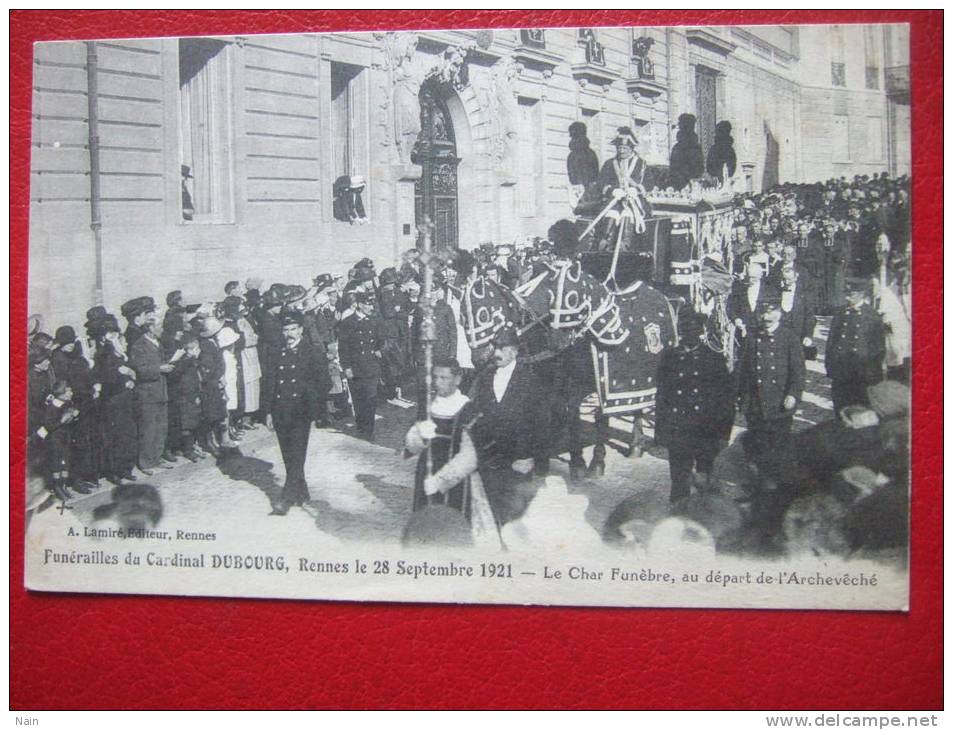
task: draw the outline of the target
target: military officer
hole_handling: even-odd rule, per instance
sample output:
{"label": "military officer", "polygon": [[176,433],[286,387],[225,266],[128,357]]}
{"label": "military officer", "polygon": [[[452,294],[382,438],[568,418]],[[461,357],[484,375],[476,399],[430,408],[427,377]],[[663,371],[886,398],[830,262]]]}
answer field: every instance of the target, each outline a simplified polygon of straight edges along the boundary
{"label": "military officer", "polygon": [[867,287],[863,280],[853,280],[847,298],[847,304],[832,319],[825,360],[827,373],[831,380],[831,389],[834,408],[837,413],[846,405],[867,405],[867,388],[883,380],[883,362],[885,354],[885,335],[883,322],[870,303]]}
{"label": "military officer", "polygon": [[381,375],[382,350],[384,346],[383,325],[381,318],[376,314],[375,295],[369,292],[354,292],[349,296],[354,299],[355,314],[339,323],[339,357],[349,383],[354,406],[356,426],[360,436],[369,440],[373,438],[378,386]]}
{"label": "military officer", "polygon": [[795,409],[804,388],[806,373],[802,346],[799,336],[781,324],[780,301],[772,298],[764,302],[761,308],[758,328],[745,339],[739,373],[739,393],[748,428],[743,444],[748,461],[770,476],[776,478],[783,466]]}
{"label": "military officer", "polygon": [[286,472],[285,484],[280,496],[273,506],[272,514],[281,516],[286,515],[292,506],[300,506],[310,499],[304,471],[311,425],[321,414],[321,408],[330,386],[326,359],[305,337],[300,313],[291,312],[283,315],[281,322],[283,345],[275,355],[272,365],[264,374],[261,396],[261,407],[266,416],[266,426],[276,432]]}
{"label": "military officer", "polygon": [[664,350],[658,372],[658,387],[656,399],[656,442],[668,448],[671,479],[670,501],[675,502],[690,495],[693,469],[704,478],[706,487],[710,485],[714,461],[723,444],[729,437],[734,418],[734,407],[727,364],[723,356],[704,344],[705,322],[703,315],[690,311],[679,317],[679,345]]}
{"label": "military officer", "polygon": [[409,295],[397,287],[399,276],[396,269],[390,267],[383,270],[380,274],[379,302],[383,326],[384,346],[383,350],[385,370],[384,385],[386,398],[401,397],[401,378],[408,368],[409,358],[409,315],[412,311]]}

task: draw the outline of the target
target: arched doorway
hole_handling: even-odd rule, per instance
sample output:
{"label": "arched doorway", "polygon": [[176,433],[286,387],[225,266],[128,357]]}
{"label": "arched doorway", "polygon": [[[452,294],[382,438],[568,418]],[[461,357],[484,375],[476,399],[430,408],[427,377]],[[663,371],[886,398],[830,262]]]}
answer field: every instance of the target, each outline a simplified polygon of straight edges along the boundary
{"label": "arched doorway", "polygon": [[421,131],[411,159],[422,167],[422,177],[415,182],[415,222],[420,227],[425,216],[429,216],[434,225],[432,244],[438,248],[458,248],[458,185],[457,170],[460,160],[458,156],[455,136],[450,114],[438,83],[432,80],[423,83],[420,91]]}

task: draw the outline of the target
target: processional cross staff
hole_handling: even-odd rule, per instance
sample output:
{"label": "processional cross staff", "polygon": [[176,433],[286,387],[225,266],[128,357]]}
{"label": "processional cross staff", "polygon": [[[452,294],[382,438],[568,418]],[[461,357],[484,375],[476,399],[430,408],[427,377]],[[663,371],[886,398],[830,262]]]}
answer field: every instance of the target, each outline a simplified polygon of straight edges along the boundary
{"label": "processional cross staff", "polygon": [[[433,278],[435,258],[432,254],[432,233],[434,225],[429,216],[425,215],[422,222],[418,227],[418,231],[421,237],[421,252],[418,258],[423,267],[423,279],[421,291],[421,306],[422,318],[419,330],[419,339],[423,343],[424,357],[424,382],[426,413],[427,421],[431,420],[432,408],[432,382],[433,346],[436,339],[436,328],[433,313],[432,293],[433,289]],[[427,476],[432,476],[432,452],[428,446],[427,451]]]}

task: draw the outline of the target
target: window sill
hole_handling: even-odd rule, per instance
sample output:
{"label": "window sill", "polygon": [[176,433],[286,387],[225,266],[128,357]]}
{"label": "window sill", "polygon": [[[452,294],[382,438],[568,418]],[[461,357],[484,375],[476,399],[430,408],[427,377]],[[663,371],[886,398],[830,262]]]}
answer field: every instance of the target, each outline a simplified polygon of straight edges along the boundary
{"label": "window sill", "polygon": [[178,225],[189,227],[212,226],[224,226],[235,225],[237,221],[231,220],[202,220],[198,221],[194,220],[190,221],[183,220],[179,221]]}

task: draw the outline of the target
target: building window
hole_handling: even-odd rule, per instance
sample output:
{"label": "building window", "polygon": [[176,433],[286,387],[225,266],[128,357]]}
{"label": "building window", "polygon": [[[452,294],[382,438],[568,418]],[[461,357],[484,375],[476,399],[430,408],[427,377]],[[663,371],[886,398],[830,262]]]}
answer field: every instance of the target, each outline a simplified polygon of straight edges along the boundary
{"label": "building window", "polygon": [[356,118],[356,92],[357,80],[363,68],[348,64],[331,62],[331,102],[330,107],[331,119],[332,159],[334,177],[347,176],[361,172],[355,169],[355,144],[354,133]]}
{"label": "building window", "polygon": [[542,29],[522,29],[520,32],[521,42],[523,46],[541,49],[545,49],[546,45],[545,40],[545,31]]}
{"label": "building window", "polygon": [[535,217],[538,213],[541,190],[543,181],[541,151],[544,147],[540,143],[540,105],[538,100],[522,97],[518,97],[519,119],[519,143],[517,153],[518,174],[517,193],[517,214],[522,217]]}
{"label": "building window", "polygon": [[872,162],[881,162],[884,158],[883,131],[883,120],[879,117],[866,117],[867,126],[866,132],[867,140],[867,159]]}
{"label": "building window", "polygon": [[831,85],[837,87],[846,87],[846,79],[845,44],[843,31],[843,27],[835,25],[829,29],[829,36],[831,60]]}
{"label": "building window", "polygon": [[834,87],[846,87],[846,75],[845,64],[832,62],[831,65],[831,82]]}
{"label": "building window", "polygon": [[832,147],[832,159],[836,162],[846,162],[850,161],[849,117],[843,115],[834,115],[833,120]]}
{"label": "building window", "polygon": [[604,48],[598,41],[595,32],[592,28],[579,28],[577,37],[579,45],[584,47],[586,63],[598,66],[606,66]]}
{"label": "building window", "polygon": [[179,39],[179,102],[181,185],[181,220],[199,223],[213,223],[230,222],[234,219],[232,107],[228,43],[209,39]]}
{"label": "building window", "polygon": [[331,169],[333,214],[336,219],[351,223],[367,223],[367,215],[365,204],[366,172],[363,168],[359,130],[363,129],[363,118],[359,88],[362,76],[363,67],[342,63],[330,62],[330,82],[331,92],[330,107]]}

